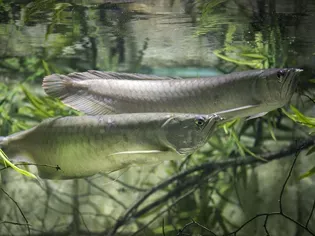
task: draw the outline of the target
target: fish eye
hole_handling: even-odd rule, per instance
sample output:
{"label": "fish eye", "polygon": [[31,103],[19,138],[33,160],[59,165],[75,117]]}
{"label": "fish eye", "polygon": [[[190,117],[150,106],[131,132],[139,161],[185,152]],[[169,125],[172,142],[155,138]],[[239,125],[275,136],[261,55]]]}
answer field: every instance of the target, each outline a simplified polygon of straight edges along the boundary
{"label": "fish eye", "polygon": [[286,73],[285,70],[279,70],[277,73],[277,75],[279,82],[282,82],[282,80]]}
{"label": "fish eye", "polygon": [[206,120],[205,117],[199,116],[195,118],[195,124],[199,129],[203,127],[205,123]]}

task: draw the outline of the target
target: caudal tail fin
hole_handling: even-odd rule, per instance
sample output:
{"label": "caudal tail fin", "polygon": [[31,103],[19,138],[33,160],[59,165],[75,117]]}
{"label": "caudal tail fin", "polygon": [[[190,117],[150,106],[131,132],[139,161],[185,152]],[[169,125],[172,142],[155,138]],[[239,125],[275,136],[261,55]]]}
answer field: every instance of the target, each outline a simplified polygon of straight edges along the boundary
{"label": "caudal tail fin", "polygon": [[68,77],[63,75],[53,74],[52,75],[46,76],[43,80],[42,86],[47,95],[58,98],[62,99],[62,98],[67,96],[68,91],[68,87],[71,87],[71,79]]}
{"label": "caudal tail fin", "polygon": [[45,77],[43,80],[42,86],[47,95],[60,99],[64,104],[89,115],[102,115],[112,113],[111,110],[113,110],[110,106],[103,102],[97,99],[94,95],[90,93],[82,83],[78,83],[78,81],[90,78],[92,77],[94,80],[96,76],[91,74],[87,72],[82,73],[74,73],[69,75],[69,76],[54,74]]}

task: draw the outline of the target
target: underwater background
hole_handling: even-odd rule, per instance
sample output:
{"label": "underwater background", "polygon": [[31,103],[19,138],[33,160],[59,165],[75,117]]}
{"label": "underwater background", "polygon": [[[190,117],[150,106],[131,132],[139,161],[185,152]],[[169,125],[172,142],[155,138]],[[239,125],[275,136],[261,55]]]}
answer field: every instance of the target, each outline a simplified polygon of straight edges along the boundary
{"label": "underwater background", "polygon": [[[80,113],[45,95],[41,86],[43,77],[53,73],[65,74],[78,71],[95,70],[154,74],[165,76],[194,77],[207,77],[244,70],[291,67],[304,69],[298,90],[290,105],[272,112],[261,118],[247,121],[237,120],[222,126],[203,148],[181,162],[170,161],[156,165],[134,167],[108,174],[99,174],[88,178],[62,181],[34,180],[0,164],[0,235],[209,235],[223,235],[252,236],[269,235],[302,236],[315,235],[315,177],[314,132],[315,122],[314,98],[315,78],[315,1],[309,0],[125,0],[58,1],[54,0],[18,1],[0,0],[0,137],[30,128],[48,117],[76,115]],[[212,170],[211,163],[225,163],[223,168]],[[268,162],[261,161],[261,157],[267,157]]]}

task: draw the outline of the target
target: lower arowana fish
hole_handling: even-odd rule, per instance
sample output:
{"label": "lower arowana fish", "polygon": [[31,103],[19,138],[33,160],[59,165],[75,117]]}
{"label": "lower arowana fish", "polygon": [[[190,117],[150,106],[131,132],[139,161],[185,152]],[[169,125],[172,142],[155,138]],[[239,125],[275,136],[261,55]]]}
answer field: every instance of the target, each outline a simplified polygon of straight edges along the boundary
{"label": "lower arowana fish", "polygon": [[206,143],[216,126],[217,122],[222,119],[216,115],[179,114],[159,113],[137,113],[135,114],[105,115],[97,116],[79,116],[73,117],[51,118],[28,130],[19,132],[5,137],[0,137],[0,146],[11,160],[36,164],[39,177],[50,179],[66,179],[90,176],[100,172],[110,172],[127,167],[134,164],[148,164],[177,159],[187,156]]}
{"label": "lower arowana fish", "polygon": [[43,88],[48,95],[58,98],[67,105],[90,115],[94,115],[114,113],[170,112],[186,113],[209,114],[216,113],[227,119],[242,117],[256,117],[261,116],[272,110],[276,109],[285,105],[291,98],[296,88],[298,75],[302,69],[286,68],[280,69],[254,70],[239,72],[207,78],[197,78],[185,79],[138,74],[119,73],[111,72],[91,71],[80,73],[73,73],[66,76],[55,74],[47,76],[43,80]]}

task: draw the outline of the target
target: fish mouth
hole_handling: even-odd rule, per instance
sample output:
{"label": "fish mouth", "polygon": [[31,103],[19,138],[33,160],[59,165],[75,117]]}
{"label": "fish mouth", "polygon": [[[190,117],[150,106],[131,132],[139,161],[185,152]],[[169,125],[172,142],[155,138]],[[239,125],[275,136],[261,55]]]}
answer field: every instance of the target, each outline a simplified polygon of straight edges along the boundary
{"label": "fish mouth", "polygon": [[286,74],[284,80],[284,82],[282,83],[280,95],[281,99],[285,100],[286,101],[290,100],[290,99],[295,91],[298,83],[298,75],[304,70],[300,69],[294,68],[288,68],[290,69],[286,69]]}

